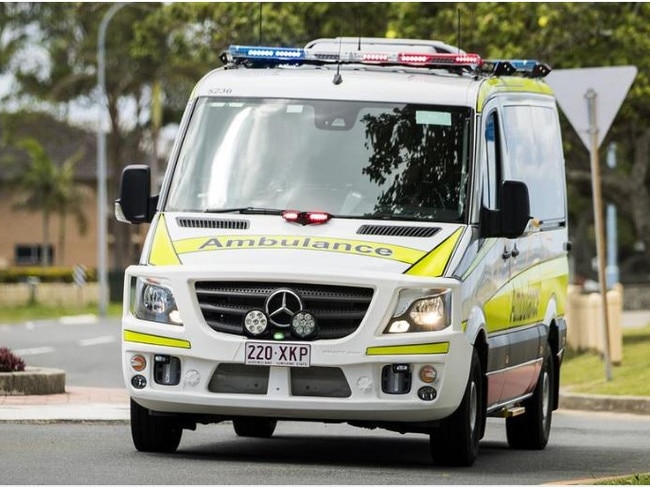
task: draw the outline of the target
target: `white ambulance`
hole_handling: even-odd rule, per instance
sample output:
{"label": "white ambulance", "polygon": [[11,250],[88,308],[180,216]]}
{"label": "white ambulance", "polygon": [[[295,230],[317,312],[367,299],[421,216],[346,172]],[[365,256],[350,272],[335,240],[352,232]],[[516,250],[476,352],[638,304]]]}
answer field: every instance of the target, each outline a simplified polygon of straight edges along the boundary
{"label": "white ambulance", "polygon": [[436,464],[472,465],[489,416],[505,418],[508,444],[513,448],[543,449],[548,441],[553,410],[558,406],[559,371],[564,349],[568,238],[564,162],[556,102],[543,77],[551,70],[539,61],[487,61],[437,41],[360,38],[315,39],[303,48],[232,46],[222,56],[225,65],[205,75],[192,92],[159,194],[152,195],[149,167],[138,164],[125,168],[115,213],[120,221],[151,224],[139,264],[125,270],[122,361],[125,383],[131,398],[131,432],[137,450],[173,453],[184,429],[229,420],[239,436],[270,437],[279,421],[343,422],[354,426],[429,434],[431,455]]}

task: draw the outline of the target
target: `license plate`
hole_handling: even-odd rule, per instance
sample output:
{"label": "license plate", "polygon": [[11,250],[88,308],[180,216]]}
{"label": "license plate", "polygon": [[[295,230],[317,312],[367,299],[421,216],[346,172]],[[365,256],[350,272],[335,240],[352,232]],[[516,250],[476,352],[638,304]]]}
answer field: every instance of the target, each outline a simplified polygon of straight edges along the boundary
{"label": "license plate", "polygon": [[246,342],[245,347],[245,365],[252,365],[278,366],[295,367],[310,367],[310,354],[311,350],[309,344],[280,343],[274,342]]}

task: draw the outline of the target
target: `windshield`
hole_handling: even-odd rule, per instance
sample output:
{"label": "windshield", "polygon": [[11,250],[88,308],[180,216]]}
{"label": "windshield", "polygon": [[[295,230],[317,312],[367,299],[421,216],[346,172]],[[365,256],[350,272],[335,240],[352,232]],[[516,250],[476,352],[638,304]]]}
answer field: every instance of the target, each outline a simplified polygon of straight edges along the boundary
{"label": "windshield", "polygon": [[456,222],[462,220],[466,201],[465,194],[468,177],[471,110],[466,108],[387,103],[305,100],[201,98],[197,101],[180,152],[166,204],[166,211],[213,211],[276,210],[323,211],[339,217],[418,219]]}

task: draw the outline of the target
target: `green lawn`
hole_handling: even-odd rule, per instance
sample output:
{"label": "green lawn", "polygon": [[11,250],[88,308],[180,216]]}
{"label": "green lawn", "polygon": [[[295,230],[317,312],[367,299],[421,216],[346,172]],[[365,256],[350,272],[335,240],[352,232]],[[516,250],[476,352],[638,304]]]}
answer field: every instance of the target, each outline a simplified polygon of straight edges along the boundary
{"label": "green lawn", "polygon": [[[95,304],[82,307],[75,306],[65,307],[58,307],[39,305],[30,306],[8,307],[0,307],[0,323],[18,323],[32,320],[56,318],[63,316],[70,316],[86,314],[98,314],[98,306]],[[106,312],[110,316],[120,316],[122,309],[121,303],[110,303]]]}
{"label": "green lawn", "polygon": [[643,328],[623,329],[623,342],[622,363],[617,366],[612,366],[612,381],[607,381],[605,377],[605,366],[603,360],[598,353],[567,354],[562,366],[561,379],[561,386],[577,393],[619,395],[650,396],[650,325]]}
{"label": "green lawn", "polygon": [[595,485],[646,485],[650,484],[650,473],[645,474],[639,474],[600,481],[593,484]]}

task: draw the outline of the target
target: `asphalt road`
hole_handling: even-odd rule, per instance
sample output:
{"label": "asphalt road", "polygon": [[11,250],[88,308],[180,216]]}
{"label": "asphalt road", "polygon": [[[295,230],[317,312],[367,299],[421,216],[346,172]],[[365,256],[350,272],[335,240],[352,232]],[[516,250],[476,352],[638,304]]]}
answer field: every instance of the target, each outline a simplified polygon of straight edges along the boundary
{"label": "asphalt road", "polygon": [[585,479],[588,484],[595,478],[650,471],[650,418],[591,413],[587,414],[561,412],[556,415],[550,443],[544,451],[514,451],[507,448],[502,422],[491,420],[478,458],[473,467],[451,469],[432,465],[428,455],[428,439],[422,435],[401,435],[378,430],[366,431],[343,425],[280,423],[273,438],[267,439],[246,439],[237,437],[229,423],[199,427],[195,432],[185,431],[179,451],[172,455],[138,453],[132,446],[128,424],[0,424],[0,483],[7,484],[306,484],[387,484],[400,485],[443,484],[493,484],[510,485],[537,484]]}
{"label": "asphalt road", "polygon": [[100,387],[119,388],[124,387],[121,369],[120,350],[121,327],[119,318],[100,319],[91,315],[51,320],[43,320],[19,324],[0,324],[0,346],[9,347],[14,353],[23,358],[28,366],[50,367],[64,370],[66,374],[66,385],[84,387]]}

